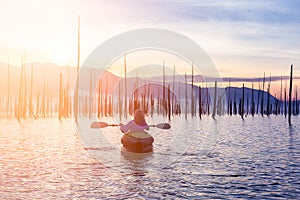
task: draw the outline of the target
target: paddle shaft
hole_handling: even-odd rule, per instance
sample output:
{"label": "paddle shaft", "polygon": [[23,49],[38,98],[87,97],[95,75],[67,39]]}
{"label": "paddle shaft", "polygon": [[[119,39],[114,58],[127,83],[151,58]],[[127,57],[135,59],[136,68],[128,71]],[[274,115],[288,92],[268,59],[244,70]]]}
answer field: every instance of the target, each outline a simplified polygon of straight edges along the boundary
{"label": "paddle shaft", "polygon": [[[107,126],[113,126],[111,127],[118,126],[122,126],[118,124],[107,124]],[[156,127],[158,126],[153,124],[151,125],[147,125],[150,127]]]}
{"label": "paddle shaft", "polygon": [[[118,126],[122,126],[119,124],[109,124],[105,122],[94,122],[91,124],[91,128],[104,128],[108,126],[113,126],[111,127]],[[149,127],[154,127],[162,129],[169,129],[171,128],[170,124],[166,123],[159,123],[161,124],[153,125],[149,125]]]}

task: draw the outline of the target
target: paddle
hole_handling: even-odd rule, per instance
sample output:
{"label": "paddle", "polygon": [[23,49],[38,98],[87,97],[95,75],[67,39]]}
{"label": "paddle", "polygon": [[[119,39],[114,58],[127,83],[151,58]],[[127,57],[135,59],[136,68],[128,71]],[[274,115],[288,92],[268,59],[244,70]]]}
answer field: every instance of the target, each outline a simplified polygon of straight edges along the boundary
{"label": "paddle", "polygon": [[154,127],[162,129],[170,129],[171,128],[170,124],[166,123],[160,123],[156,125],[149,125],[149,127]]}
{"label": "paddle", "polygon": [[[104,128],[110,126],[121,126],[118,124],[109,124],[105,122],[93,122],[90,127],[94,129],[99,128]],[[149,125],[149,127],[154,127],[162,129],[169,129],[171,128],[170,124],[166,123],[160,123],[156,125]]]}

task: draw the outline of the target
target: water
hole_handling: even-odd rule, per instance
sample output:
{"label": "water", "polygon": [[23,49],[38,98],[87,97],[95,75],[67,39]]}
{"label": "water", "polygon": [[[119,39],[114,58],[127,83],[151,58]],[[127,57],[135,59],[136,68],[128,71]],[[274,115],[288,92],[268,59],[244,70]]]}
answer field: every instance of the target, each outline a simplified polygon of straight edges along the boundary
{"label": "water", "polygon": [[[260,117],[248,117],[243,121],[237,116],[230,117],[225,116],[214,121],[207,116],[201,121],[197,119],[189,119],[187,124],[182,118],[175,118],[171,121],[172,129],[168,130],[151,129],[151,133],[155,139],[155,148],[152,154],[139,158],[133,158],[121,152],[119,140],[121,136],[117,127],[108,127],[104,129],[88,131],[92,139],[81,139],[83,134],[79,135],[72,120],[42,119],[18,122],[14,119],[1,119],[0,144],[0,195],[1,199],[120,199],[124,198],[157,199],[166,198],[170,199],[179,198],[241,198],[245,199],[290,198],[295,199],[300,198],[300,122],[299,117],[293,118],[293,126],[289,127],[283,116]],[[118,159],[106,164],[105,154],[109,154]],[[103,140],[97,140],[97,135],[110,142],[106,146],[102,146]],[[210,131],[220,131],[219,135],[205,133]],[[148,119],[148,122],[156,124],[155,120]],[[113,118],[105,121],[114,122]]]}

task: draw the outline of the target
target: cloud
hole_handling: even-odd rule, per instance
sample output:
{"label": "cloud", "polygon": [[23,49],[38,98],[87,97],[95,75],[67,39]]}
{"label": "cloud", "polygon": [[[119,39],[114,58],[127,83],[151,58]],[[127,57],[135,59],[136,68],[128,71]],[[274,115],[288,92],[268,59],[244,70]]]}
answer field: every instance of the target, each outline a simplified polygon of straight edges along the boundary
{"label": "cloud", "polygon": [[174,1],[171,3],[160,3],[163,5],[164,11],[173,16],[189,20],[204,21],[210,20],[225,21],[251,22],[266,23],[300,23],[300,16],[298,13],[300,6],[300,1],[260,1],[256,0],[252,1],[229,1],[219,0],[217,1]]}
{"label": "cloud", "polygon": [[299,65],[300,61],[300,14],[299,16],[300,5],[299,1],[234,1],[182,1],[178,0],[169,5],[168,3],[160,2],[161,6],[160,12],[164,13],[164,19],[170,23],[176,23],[179,28],[181,23],[185,32],[192,33],[196,40],[203,45],[209,54],[216,60],[219,67],[221,68],[226,65],[227,70],[235,66],[239,67],[241,71],[247,71],[251,66],[252,71],[269,70],[276,71],[276,69],[282,69],[292,63]]}

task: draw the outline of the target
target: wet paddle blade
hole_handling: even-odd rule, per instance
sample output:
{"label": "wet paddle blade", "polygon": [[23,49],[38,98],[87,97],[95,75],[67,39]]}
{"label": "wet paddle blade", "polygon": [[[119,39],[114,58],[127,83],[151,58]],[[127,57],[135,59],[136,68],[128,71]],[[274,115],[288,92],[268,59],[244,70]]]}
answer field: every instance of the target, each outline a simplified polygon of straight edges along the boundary
{"label": "wet paddle blade", "polygon": [[171,128],[170,124],[166,123],[159,123],[161,124],[157,124],[155,127],[162,129],[170,129]]}
{"label": "wet paddle blade", "polygon": [[93,122],[90,127],[93,128],[104,128],[110,125],[104,122]]}

